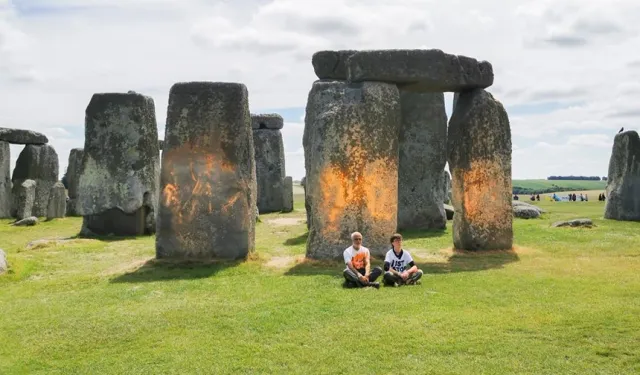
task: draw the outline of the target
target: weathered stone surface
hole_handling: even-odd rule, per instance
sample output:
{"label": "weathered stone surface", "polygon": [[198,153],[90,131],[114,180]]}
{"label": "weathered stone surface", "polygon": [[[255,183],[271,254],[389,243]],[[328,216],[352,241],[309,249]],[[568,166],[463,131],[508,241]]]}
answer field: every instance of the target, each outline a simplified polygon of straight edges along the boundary
{"label": "weathered stone surface", "polygon": [[36,184],[33,208],[31,215],[38,217],[46,216],[46,212],[51,188],[58,180],[59,176],[59,161],[58,156],[54,148],[50,145],[33,145],[29,144],[24,147],[17,160],[12,178],[13,188],[14,189],[27,179],[34,180]]}
{"label": "weathered stone surface", "polygon": [[13,223],[13,226],[34,226],[39,223],[39,222],[38,218],[34,216],[31,216],[17,221]]}
{"label": "weathered stone surface", "polygon": [[10,168],[10,147],[8,142],[0,141],[0,218],[7,218],[11,217],[12,191],[12,186]]}
{"label": "weathered stone surface", "polygon": [[626,131],[616,135],[614,139],[609,165],[606,192],[606,201],[604,217],[610,219],[628,221],[640,221],[640,137],[636,131]]}
{"label": "weathered stone surface", "polygon": [[436,49],[427,50],[377,50],[359,51],[350,56],[347,61],[348,73],[348,80],[352,82],[371,81],[378,81],[396,83],[401,89],[409,91],[452,92],[461,92],[477,88],[486,88],[493,84],[494,77],[492,65],[486,61],[479,62],[473,58],[448,54]]}
{"label": "weathered stone surface", "polygon": [[303,188],[304,194],[304,198],[306,217],[306,224],[308,230],[310,228],[311,216],[311,211],[310,202],[308,198],[307,199],[306,188],[306,176],[301,179],[301,185]]}
{"label": "weathered stone surface", "polygon": [[[97,234],[130,235],[129,231],[108,233],[99,231],[105,226],[99,225],[92,227],[92,223],[99,223],[111,216],[107,212],[114,209],[121,211],[125,216],[131,214],[137,215],[141,210],[150,217],[144,220],[150,223],[141,234],[149,234],[155,231],[154,219],[158,194],[159,162],[158,135],[154,101],[150,97],[135,93],[99,93],[93,95],[86,109],[84,154],[78,180],[76,209],[78,215],[92,218],[86,219],[84,225]],[[104,213],[106,216],[102,220],[94,218]]]}
{"label": "weathered stone surface", "polygon": [[478,250],[511,249],[513,240],[513,224],[511,157],[512,146],[509,120],[503,105],[482,88],[460,94],[449,124],[448,137],[449,168],[452,175],[453,205],[455,209],[453,224],[453,240],[455,248],[465,250]]}
{"label": "weathered stone surface", "polygon": [[514,217],[525,219],[527,219],[538,218],[540,215],[540,211],[532,207],[530,207],[522,205],[513,205],[513,213]]}
{"label": "weathered stone surface", "polygon": [[48,138],[44,134],[30,130],[22,129],[18,129],[6,128],[0,127],[0,141],[5,141],[9,143],[16,144],[22,144],[26,145],[29,144],[40,145],[48,143]]}
{"label": "weathered stone surface", "polygon": [[175,84],[170,91],[161,174],[161,195],[157,220],[156,251],[157,258],[202,259],[236,259],[245,257],[255,249],[255,214],[257,188],[253,138],[246,86],[238,83],[191,82]]}
{"label": "weathered stone surface", "polygon": [[164,140],[158,140],[158,146],[160,151],[162,151],[164,146]]}
{"label": "weathered stone surface", "polygon": [[282,197],[283,195],[282,202],[283,200],[282,212],[287,213],[292,212],[294,208],[293,189],[293,181],[291,176],[285,176],[283,184],[283,192]]}
{"label": "weathered stone surface", "polygon": [[409,229],[424,230],[446,228],[446,215],[443,205],[444,169],[446,161],[447,118],[443,93],[417,93],[400,90],[400,97],[402,117],[402,123],[399,133],[398,203],[398,213],[397,224],[400,231]]}
{"label": "weathered stone surface", "polygon": [[445,204],[443,205],[446,213],[447,220],[452,220],[455,212],[453,206],[452,206],[448,204]]}
{"label": "weathered stone surface", "polygon": [[340,50],[336,51],[328,50],[323,51],[319,51],[313,54],[312,59],[312,63],[316,76],[321,79],[328,79],[347,80],[347,59],[356,52],[355,50]]}
{"label": "weathered stone surface", "polygon": [[149,206],[144,205],[132,213],[126,213],[117,208],[112,208],[95,215],[87,215],[83,216],[83,222],[80,234],[83,236],[90,237],[100,235],[137,236],[148,233],[148,226],[147,219],[149,215]]}
{"label": "weathered stone surface", "polygon": [[66,193],[65,188],[62,182],[57,182],[52,187],[49,195],[49,199],[46,218],[49,220],[56,218],[61,218],[65,217],[66,211]]}
{"label": "weathered stone surface", "polygon": [[540,207],[523,201],[519,201],[513,200],[512,202],[512,206],[515,207],[519,207],[517,206],[530,208],[536,210],[540,213],[542,213],[546,212],[545,210]]}
{"label": "weathered stone surface", "polygon": [[396,231],[397,223],[398,171],[398,134],[401,120],[400,99],[397,87],[391,84],[367,82],[355,84],[337,81],[316,81],[309,93],[307,104],[303,140],[306,175],[305,188],[310,211],[310,226],[306,252],[307,257],[318,259],[339,258],[345,248],[350,245],[350,233],[360,231],[364,237],[363,245],[369,248],[374,256],[382,256],[389,249],[388,236]]}
{"label": "weathered stone surface", "polygon": [[451,199],[451,186],[452,188],[451,181],[451,177],[448,171],[444,170],[446,171],[443,171],[444,176],[444,180],[443,203],[447,204],[450,203]]}
{"label": "weathered stone surface", "polygon": [[583,218],[579,219],[575,219],[567,221],[559,221],[552,224],[552,227],[585,227],[590,228],[594,226],[595,226],[592,221],[591,219]]}
{"label": "weathered stone surface", "polygon": [[4,273],[8,270],[8,265],[6,253],[1,249],[0,250],[0,275]]}
{"label": "weathered stone surface", "polygon": [[75,148],[70,151],[66,175],[67,180],[68,194],[69,199],[67,202],[67,209],[66,216],[78,216],[76,206],[78,195],[78,187],[79,177],[81,172],[82,162],[84,154],[84,150],[81,148]]}
{"label": "weathered stone surface", "polygon": [[251,119],[252,129],[269,129],[278,130],[283,128],[284,121],[281,115],[273,113],[275,114],[251,114]]}
{"label": "weathered stone surface", "polygon": [[19,220],[32,216],[36,191],[36,181],[32,180],[26,180],[18,185],[14,185],[13,190],[12,216]]}
{"label": "weathered stone surface", "polygon": [[261,213],[280,212],[283,207],[283,180],[285,176],[285,158],[283,140],[282,135],[280,130],[266,129],[253,129],[253,141],[255,153],[255,163],[257,186],[257,204]]}

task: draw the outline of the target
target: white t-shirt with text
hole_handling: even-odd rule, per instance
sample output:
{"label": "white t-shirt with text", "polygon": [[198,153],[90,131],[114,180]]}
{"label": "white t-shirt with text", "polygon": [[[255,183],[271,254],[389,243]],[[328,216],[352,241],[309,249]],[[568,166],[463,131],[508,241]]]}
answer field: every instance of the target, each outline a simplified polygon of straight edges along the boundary
{"label": "white t-shirt with text", "polygon": [[395,253],[393,249],[390,249],[386,254],[385,259],[385,263],[389,263],[390,267],[401,273],[406,269],[411,262],[413,262],[413,259],[410,254],[406,250],[402,249],[399,255]]}

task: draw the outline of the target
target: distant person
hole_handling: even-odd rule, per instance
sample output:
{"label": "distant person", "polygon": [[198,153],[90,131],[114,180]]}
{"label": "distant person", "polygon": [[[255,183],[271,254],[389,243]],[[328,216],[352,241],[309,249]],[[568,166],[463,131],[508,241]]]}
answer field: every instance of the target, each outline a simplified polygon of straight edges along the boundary
{"label": "distant person", "polygon": [[585,201],[589,202],[588,201],[588,196],[586,193],[584,197]]}
{"label": "distant person", "polygon": [[423,273],[415,264],[409,252],[402,248],[402,236],[399,234],[395,234],[391,236],[390,240],[392,247],[387,253],[385,257],[384,267],[385,273],[383,278],[385,286],[414,285],[422,277]]}
{"label": "distant person", "polygon": [[536,196],[536,200],[539,201],[540,201],[540,196],[538,193]]}
{"label": "distant person", "polygon": [[343,258],[347,268],[342,272],[348,287],[372,287],[379,288],[379,283],[374,281],[383,273],[381,267],[376,267],[371,270],[370,257],[370,250],[362,245],[363,237],[358,231],[351,234],[352,245],[343,251]]}
{"label": "distant person", "polygon": [[577,197],[575,193],[574,193],[573,192],[572,198],[575,203],[577,199]]}
{"label": "distant person", "polygon": [[531,195],[530,199],[531,201],[535,201],[536,197],[535,199],[535,195]]}
{"label": "distant person", "polygon": [[518,195],[514,195],[513,200],[514,200],[518,201],[519,199]]}
{"label": "distant person", "polygon": [[580,195],[580,201],[584,201],[584,197],[582,193]]}

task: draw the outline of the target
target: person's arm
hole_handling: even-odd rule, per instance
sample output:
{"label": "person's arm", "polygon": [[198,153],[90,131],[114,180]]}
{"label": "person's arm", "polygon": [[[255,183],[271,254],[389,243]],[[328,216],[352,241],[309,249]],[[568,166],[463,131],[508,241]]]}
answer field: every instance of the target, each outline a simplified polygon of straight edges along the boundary
{"label": "person's arm", "polygon": [[392,267],[391,268],[391,264],[389,261],[385,260],[384,267],[384,271],[387,272],[387,271],[392,273],[394,275],[398,276],[399,274],[399,272]]}
{"label": "person's arm", "polygon": [[370,274],[370,253],[367,253],[366,259],[365,262],[365,276],[368,278]]}
{"label": "person's arm", "polygon": [[409,262],[408,267],[410,267],[411,268],[404,270],[409,274],[411,274],[417,272],[418,269],[417,264],[416,266],[413,260]]}

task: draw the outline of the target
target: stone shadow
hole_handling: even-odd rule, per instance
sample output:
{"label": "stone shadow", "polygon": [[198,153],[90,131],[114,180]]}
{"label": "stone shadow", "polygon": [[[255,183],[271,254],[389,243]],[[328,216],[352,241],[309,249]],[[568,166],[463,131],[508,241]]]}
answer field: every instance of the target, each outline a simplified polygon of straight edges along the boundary
{"label": "stone shadow", "polygon": [[286,246],[297,246],[302,244],[306,244],[309,233],[308,234],[308,231],[296,237],[290,238],[285,240],[283,243]]}
{"label": "stone shadow", "polygon": [[[442,261],[427,262],[423,261],[417,261],[416,263],[421,270],[426,274],[440,274],[466,272],[476,272],[502,268],[507,264],[519,261],[517,253],[513,250],[473,252],[457,250],[453,250],[453,254]],[[345,266],[341,260],[323,261],[309,260],[307,259],[288,270],[285,274],[287,276],[304,276],[327,275],[342,279],[342,272]],[[384,263],[382,259],[372,259],[372,267],[380,266],[382,268]]]}
{"label": "stone shadow", "polygon": [[445,229],[433,229],[428,231],[422,230],[404,230],[400,232],[402,235],[403,239],[416,239],[431,238],[435,238],[452,235]]}
{"label": "stone shadow", "polygon": [[111,279],[109,283],[138,283],[162,281],[181,280],[208,278],[225,269],[230,267],[234,267],[244,262],[244,260],[228,261],[211,261],[207,262],[189,261],[170,261],[166,260],[150,259],[137,269],[126,273]]}
{"label": "stone shadow", "polygon": [[63,238],[63,240],[87,239],[97,240],[103,242],[112,242],[121,241],[132,240],[149,237],[148,235],[132,236],[126,236],[104,235],[85,235],[80,233],[73,236]]}

